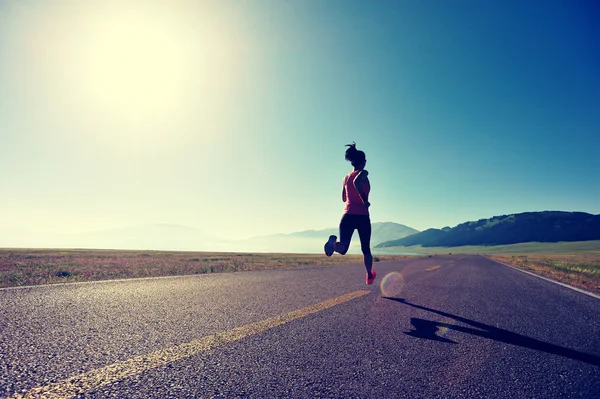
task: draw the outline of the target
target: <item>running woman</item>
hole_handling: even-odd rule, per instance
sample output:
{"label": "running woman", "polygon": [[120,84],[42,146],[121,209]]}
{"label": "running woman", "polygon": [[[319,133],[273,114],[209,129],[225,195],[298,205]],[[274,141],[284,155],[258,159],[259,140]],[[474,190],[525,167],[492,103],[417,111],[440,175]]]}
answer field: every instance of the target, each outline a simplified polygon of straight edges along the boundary
{"label": "running woman", "polygon": [[342,200],[345,204],[343,215],[341,219],[339,227],[340,241],[336,241],[338,237],[331,235],[324,247],[325,255],[330,256],[335,252],[345,255],[348,251],[354,230],[358,230],[366,271],[366,284],[372,284],[376,277],[376,272],[372,268],[373,259],[370,248],[371,228],[368,197],[370,190],[370,183],[368,179],[368,172],[364,169],[366,165],[366,156],[364,152],[356,149],[356,143],[353,142],[345,146],[349,147],[345,153],[345,159],[350,162],[354,170],[344,177],[342,193]]}

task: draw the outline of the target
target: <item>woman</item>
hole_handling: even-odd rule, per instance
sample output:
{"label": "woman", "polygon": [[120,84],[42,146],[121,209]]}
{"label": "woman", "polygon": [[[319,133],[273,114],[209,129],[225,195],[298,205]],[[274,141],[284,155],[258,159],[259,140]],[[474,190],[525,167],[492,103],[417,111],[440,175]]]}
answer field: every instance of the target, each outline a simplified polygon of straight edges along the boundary
{"label": "woman", "polygon": [[364,152],[356,149],[356,143],[352,142],[352,144],[345,145],[348,147],[345,154],[345,159],[350,162],[353,167],[353,171],[346,175],[344,179],[342,194],[342,199],[345,203],[344,211],[339,227],[340,241],[336,241],[338,237],[331,235],[324,247],[326,256],[331,256],[335,251],[343,255],[347,253],[355,229],[358,230],[366,271],[366,284],[372,284],[376,276],[376,272],[372,268],[373,258],[370,249],[371,227],[370,221],[368,196],[370,191],[370,184],[368,178],[368,173],[364,168],[366,165],[366,156]]}

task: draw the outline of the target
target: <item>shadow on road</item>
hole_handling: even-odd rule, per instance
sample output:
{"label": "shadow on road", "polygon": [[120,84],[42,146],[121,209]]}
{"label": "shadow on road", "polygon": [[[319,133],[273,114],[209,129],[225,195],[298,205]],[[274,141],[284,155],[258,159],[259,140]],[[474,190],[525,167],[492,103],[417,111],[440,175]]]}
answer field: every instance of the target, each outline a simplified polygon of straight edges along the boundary
{"label": "shadow on road", "polygon": [[403,298],[384,297],[384,298],[450,318],[477,328],[477,329],[451,324],[415,318],[411,318],[411,323],[415,329],[405,333],[405,334],[416,337],[435,340],[445,342],[454,343],[456,342],[435,335],[439,328],[444,328],[478,336],[509,344],[545,352],[588,363],[596,366],[600,366],[600,356],[590,354],[577,351],[535,339],[458,316],[441,311],[410,303]]}
{"label": "shadow on road", "polygon": [[411,318],[411,323],[415,329],[404,333],[414,337],[421,338],[443,342],[448,343],[456,344],[456,342],[441,336],[437,335],[439,329],[442,325],[442,323],[430,322],[432,321],[416,318]]}

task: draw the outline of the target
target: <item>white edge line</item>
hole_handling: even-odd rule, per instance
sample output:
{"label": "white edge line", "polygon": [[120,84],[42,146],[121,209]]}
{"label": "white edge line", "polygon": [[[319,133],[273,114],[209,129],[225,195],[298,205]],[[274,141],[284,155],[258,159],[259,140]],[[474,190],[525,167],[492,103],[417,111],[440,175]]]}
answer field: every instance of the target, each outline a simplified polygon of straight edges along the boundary
{"label": "white edge line", "polygon": [[530,275],[559,285],[576,291],[598,299],[600,299],[600,295],[569,285],[540,275],[509,265],[494,259],[484,256],[486,258],[494,262],[498,263],[516,270]]}
{"label": "white edge line", "polygon": [[[183,278],[188,277],[200,276],[204,276],[218,274],[224,274],[222,273],[200,273],[198,274],[177,275],[163,276],[135,277],[131,278],[123,278],[99,280],[84,281],[70,282],[52,283],[35,285],[19,286],[4,287],[0,288],[0,292],[3,291],[25,289],[46,288],[51,287],[72,285],[95,284],[107,283],[116,282],[125,282],[145,280],[158,279]],[[231,273],[237,273],[235,272],[228,272]]]}

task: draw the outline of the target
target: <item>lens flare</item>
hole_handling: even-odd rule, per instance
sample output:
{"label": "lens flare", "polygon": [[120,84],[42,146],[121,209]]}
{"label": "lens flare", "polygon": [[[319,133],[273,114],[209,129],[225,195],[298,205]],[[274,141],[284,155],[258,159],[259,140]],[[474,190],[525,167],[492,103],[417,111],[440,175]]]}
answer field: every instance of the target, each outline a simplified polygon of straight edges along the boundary
{"label": "lens flare", "polygon": [[[445,326],[438,326],[437,333],[436,335],[440,337],[446,337],[446,336],[451,329]],[[452,324],[453,320],[446,317],[445,317],[438,323],[445,324]]]}
{"label": "lens flare", "polygon": [[402,289],[404,285],[404,278],[400,272],[389,272],[382,280],[380,286],[382,296],[387,297],[399,297],[401,293]]}

